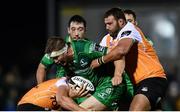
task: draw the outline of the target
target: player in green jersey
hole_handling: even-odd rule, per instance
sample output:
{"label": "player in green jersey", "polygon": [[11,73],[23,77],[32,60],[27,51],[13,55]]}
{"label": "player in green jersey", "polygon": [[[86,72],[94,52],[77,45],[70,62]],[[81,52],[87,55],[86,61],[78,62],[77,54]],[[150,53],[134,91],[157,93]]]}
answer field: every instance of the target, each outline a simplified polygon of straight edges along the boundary
{"label": "player in green jersey", "polygon": [[[80,39],[78,40],[71,40],[74,42],[69,43],[65,43],[63,39],[59,37],[53,37],[48,39],[45,52],[47,53],[41,61],[41,65],[42,64],[48,68],[53,63],[57,64],[57,77],[61,77],[68,76],[68,77],[75,76],[79,76],[83,77],[88,80],[91,81],[95,88],[95,90],[89,98],[85,99],[81,98],[77,100],[78,104],[82,107],[89,110],[116,110],[119,105],[119,101],[126,100],[127,100],[125,96],[130,93],[129,98],[130,99],[131,98],[133,94],[132,85],[129,80],[129,78],[125,72],[123,75],[123,80],[121,84],[116,86],[113,86],[111,80],[113,76],[114,68],[113,63],[109,63],[104,65],[101,67],[94,70],[91,69],[90,66],[91,61],[106,54],[107,52],[107,48],[105,47],[100,46],[90,41]],[[60,105],[64,108],[68,110],[77,110],[77,106],[74,102],[64,105]],[[64,99],[56,99],[60,102],[66,102],[66,98],[62,98]],[[129,87],[126,86],[128,85]]]}
{"label": "player in green jersey", "polygon": [[[83,39],[87,40],[89,39],[85,38],[86,27],[86,23],[85,19],[81,16],[77,15],[75,15],[71,17],[68,23],[68,29],[67,27],[68,34],[69,35],[65,37],[65,41],[68,42],[72,42],[72,40]],[[38,84],[43,82],[46,78],[47,73],[47,69],[45,65],[44,67],[44,65],[40,63],[38,66],[37,70],[36,75],[37,82]],[[46,58],[46,54],[45,54],[43,58]],[[51,62],[52,61],[48,62],[51,63]]]}

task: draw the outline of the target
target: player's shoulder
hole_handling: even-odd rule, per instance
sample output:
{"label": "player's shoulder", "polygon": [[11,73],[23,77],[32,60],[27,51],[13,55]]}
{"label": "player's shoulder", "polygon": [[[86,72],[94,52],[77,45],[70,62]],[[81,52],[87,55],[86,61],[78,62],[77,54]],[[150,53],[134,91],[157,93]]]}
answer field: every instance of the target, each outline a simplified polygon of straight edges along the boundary
{"label": "player's shoulder", "polygon": [[118,34],[118,36],[116,37],[120,38],[132,36],[136,36],[135,37],[139,35],[139,33],[137,29],[136,30],[136,26],[129,22],[127,22],[127,24],[122,28]]}
{"label": "player's shoulder", "polygon": [[[54,79],[50,79],[42,83],[43,84],[47,85],[50,84],[56,83],[57,81],[61,79],[62,78],[52,78]],[[41,84],[41,83],[40,82],[40,84]]]}
{"label": "player's shoulder", "polygon": [[53,64],[54,62],[52,58],[50,58],[49,54],[46,53],[46,55],[45,53],[41,60],[41,63],[44,65],[48,65],[46,66]]}
{"label": "player's shoulder", "polygon": [[[118,35],[122,37],[124,36],[128,36],[129,35],[134,31],[135,31],[134,25],[132,23],[128,22],[122,29]],[[119,34],[120,34],[121,35],[119,35]]]}
{"label": "player's shoulder", "polygon": [[62,77],[58,79],[57,78],[55,85],[58,87],[62,85],[68,86],[67,85],[67,78],[66,77]]}

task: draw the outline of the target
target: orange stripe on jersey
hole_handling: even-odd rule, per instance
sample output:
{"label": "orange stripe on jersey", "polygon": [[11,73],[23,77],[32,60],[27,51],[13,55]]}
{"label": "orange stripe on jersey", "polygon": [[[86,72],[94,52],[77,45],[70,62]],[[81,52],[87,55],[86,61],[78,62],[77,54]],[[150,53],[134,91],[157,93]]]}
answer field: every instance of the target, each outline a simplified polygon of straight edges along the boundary
{"label": "orange stripe on jersey", "polygon": [[48,108],[56,110],[59,108],[59,104],[58,106],[55,98],[55,97],[57,90],[57,88],[55,84],[59,79],[51,79],[51,80],[44,82],[40,84],[35,87],[33,87],[30,91],[26,93],[18,103],[18,105],[26,103],[30,103],[41,107]]}
{"label": "orange stripe on jersey", "polygon": [[164,70],[161,64],[160,63],[156,53],[154,49],[145,37],[141,30],[137,27],[136,28],[140,34],[142,38],[142,42],[134,43],[134,44],[130,50],[126,57],[126,72],[131,75],[134,75],[130,77],[133,79],[133,80],[135,84],[136,84],[145,79],[155,77],[159,77],[166,78],[166,76],[164,72]]}
{"label": "orange stripe on jersey", "polygon": [[109,35],[107,35],[106,42],[106,46],[109,47],[110,47],[110,42],[112,37]]}
{"label": "orange stripe on jersey", "polygon": [[118,43],[119,39],[114,39],[109,35],[107,35],[106,42],[106,47],[107,47],[112,50]]}

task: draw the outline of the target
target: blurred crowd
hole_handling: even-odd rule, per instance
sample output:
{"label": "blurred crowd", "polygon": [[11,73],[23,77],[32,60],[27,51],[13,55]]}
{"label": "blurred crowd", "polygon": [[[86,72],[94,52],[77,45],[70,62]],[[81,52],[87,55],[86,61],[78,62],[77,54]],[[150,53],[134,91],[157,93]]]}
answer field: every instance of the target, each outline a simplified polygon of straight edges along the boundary
{"label": "blurred crowd", "polygon": [[5,69],[1,64],[0,67],[0,80],[1,85],[0,90],[0,95],[1,99],[0,106],[0,110],[5,110],[7,111],[12,110],[16,110],[16,106],[18,101],[26,91],[34,85],[35,85],[36,82],[35,78],[35,74],[31,73],[27,73],[26,76],[26,78],[23,78],[21,73],[20,70],[19,66],[15,65],[10,66],[10,67]]}

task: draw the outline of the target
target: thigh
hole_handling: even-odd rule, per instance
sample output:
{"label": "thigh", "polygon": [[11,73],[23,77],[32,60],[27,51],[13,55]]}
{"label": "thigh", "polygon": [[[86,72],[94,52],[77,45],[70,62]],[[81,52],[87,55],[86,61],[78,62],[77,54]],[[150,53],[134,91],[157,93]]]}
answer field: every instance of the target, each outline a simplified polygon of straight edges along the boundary
{"label": "thigh", "polygon": [[92,96],[88,98],[80,104],[80,106],[86,109],[91,110],[105,110],[108,108],[106,106],[99,101],[93,96]]}
{"label": "thigh", "polygon": [[117,110],[119,106],[119,102],[123,99],[124,99],[126,90],[126,87],[124,83],[121,84],[117,86],[113,86],[111,80],[112,79],[107,79],[109,80],[103,80],[103,81],[96,89],[95,93],[93,95],[97,100],[106,106],[108,110]]}
{"label": "thigh", "polygon": [[126,93],[126,89],[127,89],[125,84],[124,82],[121,84],[117,86],[113,86],[111,81],[111,77],[107,77],[105,78],[96,86],[96,90],[95,91],[90,98],[88,98],[79,105],[83,106],[85,108],[90,108],[94,110],[117,110],[119,106],[119,102],[123,99],[125,99]]}

